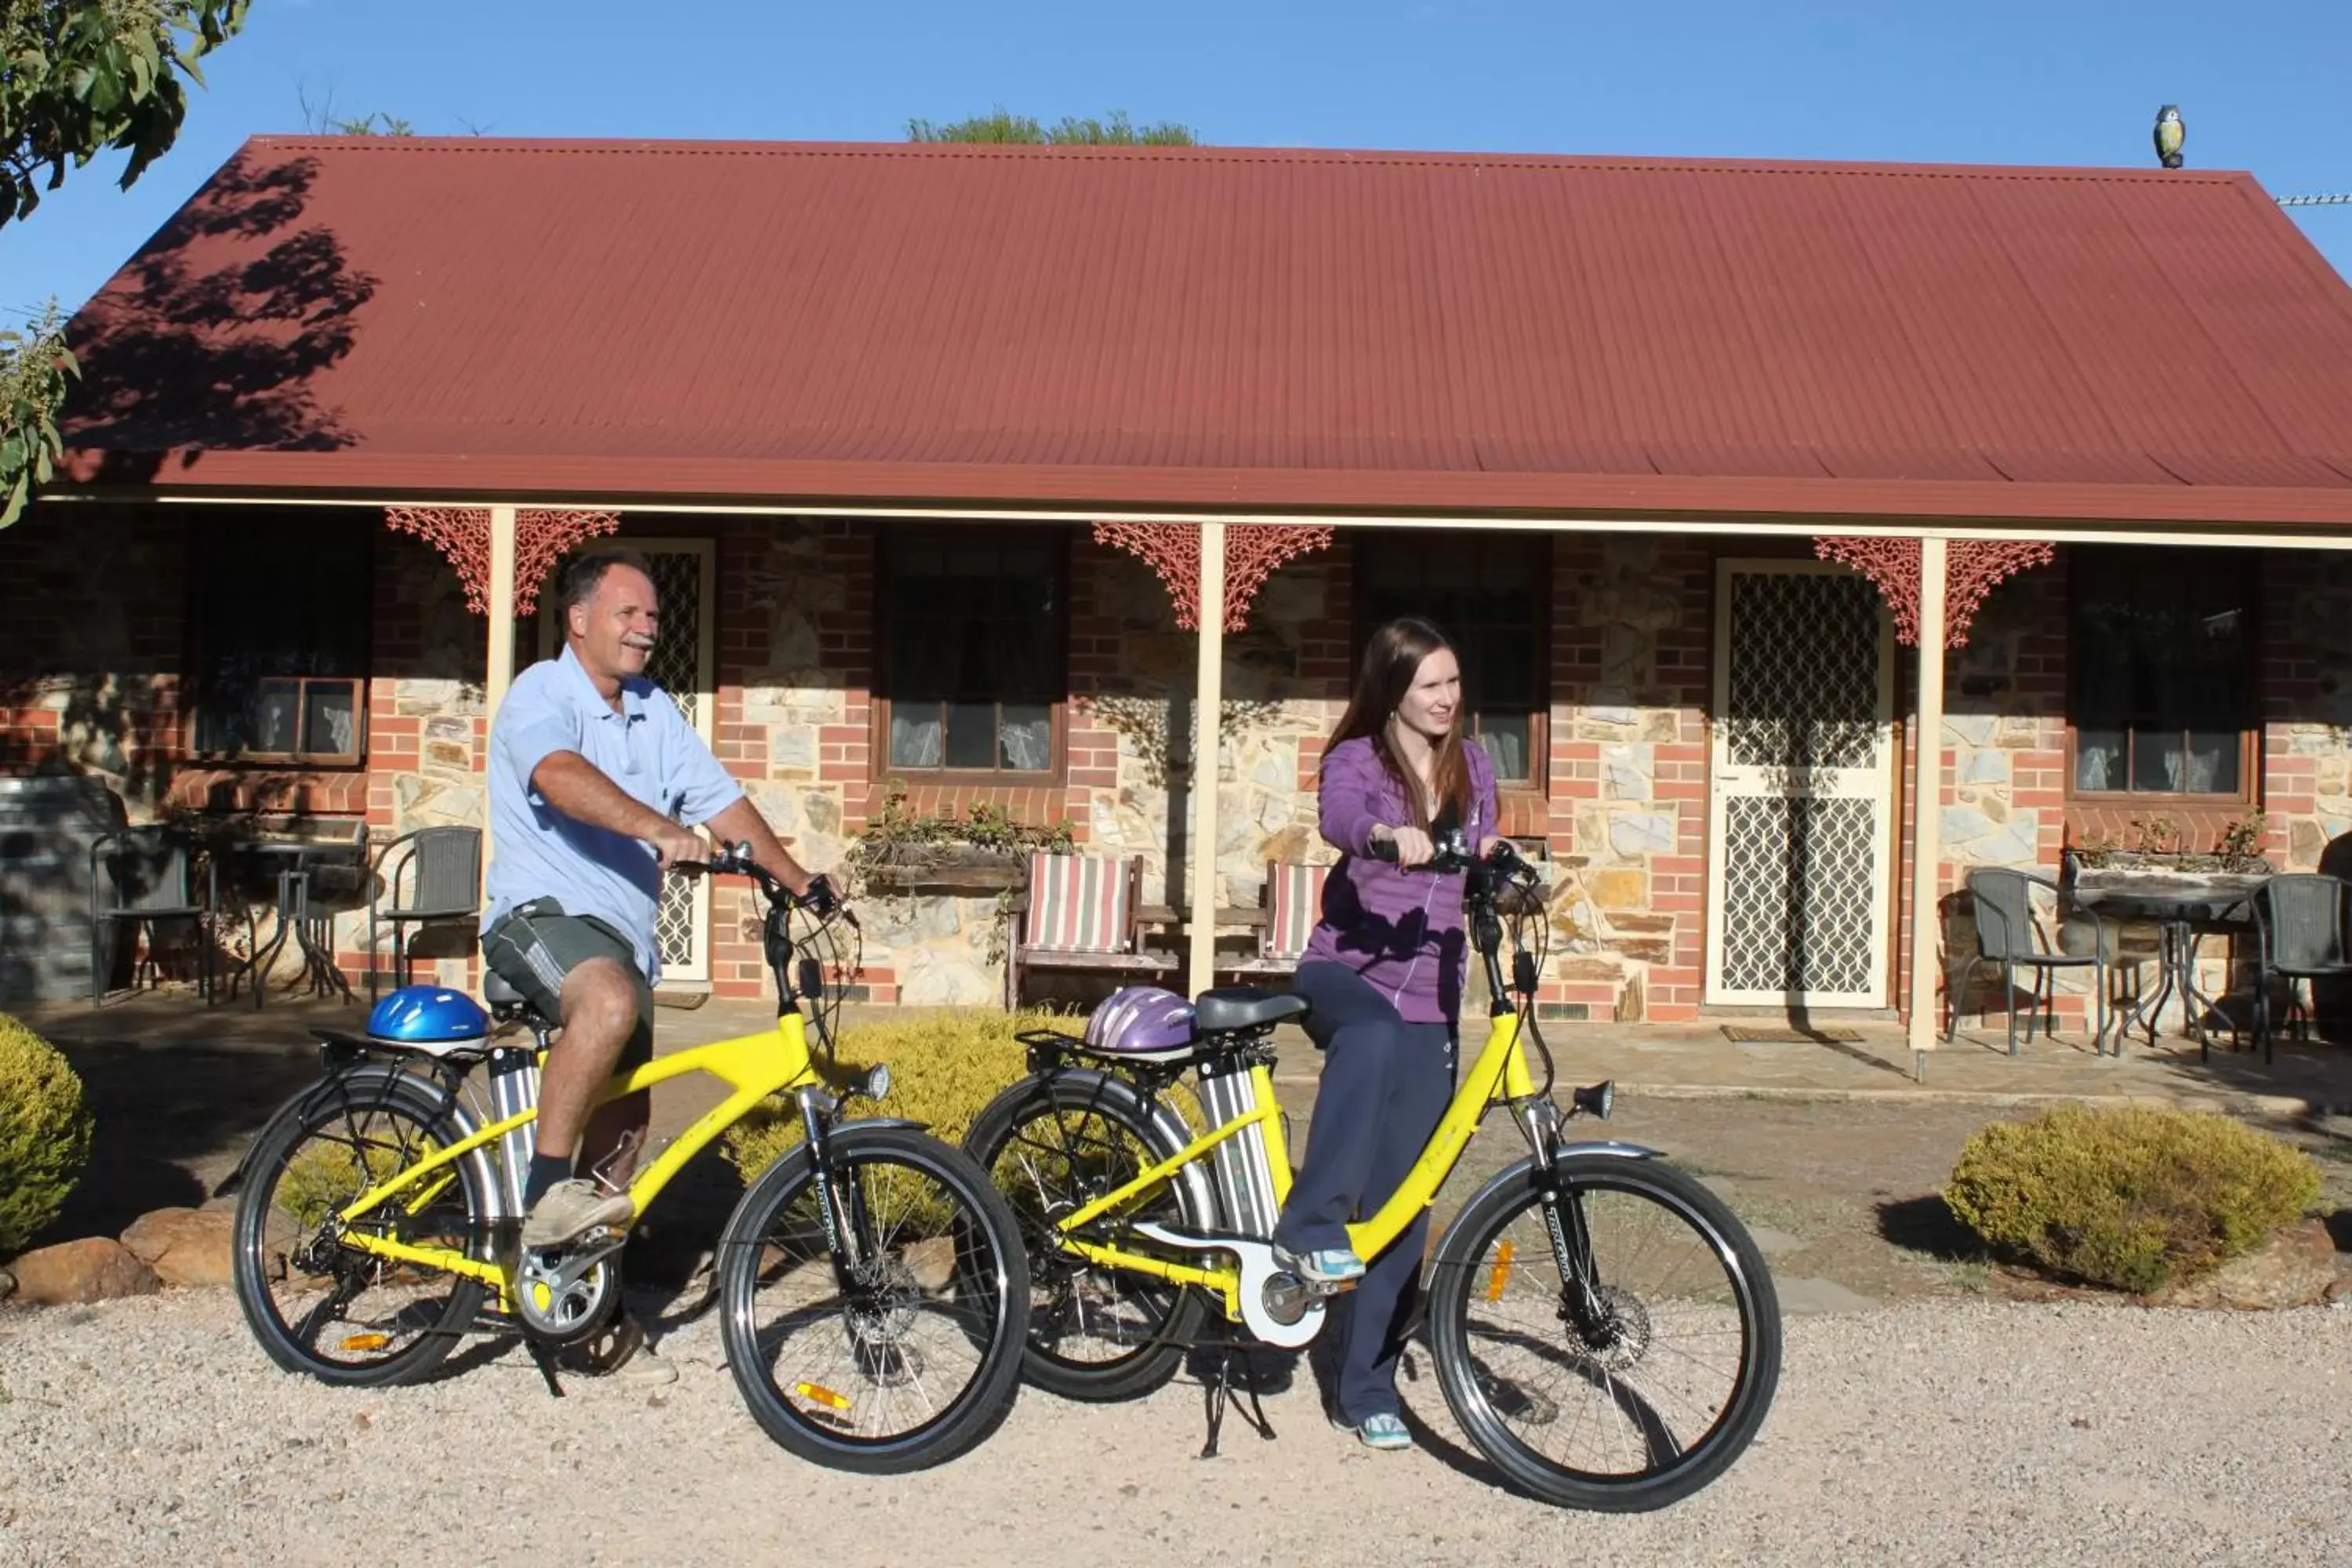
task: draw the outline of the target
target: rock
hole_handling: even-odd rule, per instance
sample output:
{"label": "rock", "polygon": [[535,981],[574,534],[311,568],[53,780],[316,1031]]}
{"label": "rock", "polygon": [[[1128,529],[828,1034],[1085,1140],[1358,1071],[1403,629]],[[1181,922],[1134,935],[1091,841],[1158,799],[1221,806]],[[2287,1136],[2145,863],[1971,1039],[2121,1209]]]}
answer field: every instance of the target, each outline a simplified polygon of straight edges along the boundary
{"label": "rock", "polygon": [[0,1301],[5,1301],[15,1293],[16,1287],[15,1276],[6,1269],[0,1269]]}
{"label": "rock", "polygon": [[163,1287],[157,1274],[115,1239],[101,1237],[80,1239],[25,1253],[12,1262],[19,1296],[28,1303],[46,1305],[85,1303],[122,1297],[159,1293]]}
{"label": "rock", "polygon": [[156,1210],[141,1216],[121,1235],[121,1244],[141,1261],[150,1266],[164,1285],[179,1287],[225,1286],[230,1284],[234,1212],[226,1208],[204,1209],[175,1207]]}
{"label": "rock", "polygon": [[1637,910],[1647,905],[1647,886],[1645,873],[1636,868],[1612,868],[1594,872],[1587,879],[1587,887],[1592,901],[1601,909],[1612,910]]}
{"label": "rock", "polygon": [[1608,837],[1611,847],[1619,856],[1631,858],[1647,854],[1672,854],[1675,845],[1675,823],[1674,818],[1655,814],[1640,814],[1615,816],[1610,820]]}
{"label": "rock", "polygon": [[946,1287],[954,1274],[955,1254],[953,1237],[940,1237],[916,1241],[903,1248],[902,1258],[918,1287],[927,1292],[935,1294]]}
{"label": "rock", "polygon": [[[2336,1308],[2352,1307],[2352,1276],[2342,1276],[2334,1280],[2327,1288],[2325,1299],[2328,1306]],[[0,1289],[0,1298],[5,1298],[5,1289]],[[6,1279],[5,1272],[0,1272],[0,1281]]]}
{"label": "rock", "polygon": [[1775,1281],[1782,1311],[1790,1314],[1822,1314],[1867,1312],[1880,1306],[1879,1300],[1858,1293],[1831,1279],[1802,1277],[1782,1277]]}
{"label": "rock", "polygon": [[2307,1306],[2321,1302],[2338,1281],[2335,1244],[2324,1220],[2314,1219],[2284,1229],[2255,1249],[2191,1279],[2180,1281],[2147,1298],[2151,1306],[2273,1310]]}

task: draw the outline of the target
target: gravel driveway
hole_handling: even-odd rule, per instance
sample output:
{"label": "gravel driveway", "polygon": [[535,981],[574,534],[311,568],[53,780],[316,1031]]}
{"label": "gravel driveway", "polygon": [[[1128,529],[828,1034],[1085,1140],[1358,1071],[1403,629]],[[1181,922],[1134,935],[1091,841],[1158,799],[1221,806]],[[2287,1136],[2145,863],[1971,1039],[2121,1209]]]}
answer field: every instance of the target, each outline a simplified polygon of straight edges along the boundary
{"label": "gravel driveway", "polygon": [[1500,1491],[1461,1450],[1423,1355],[1406,1397],[1429,1440],[1412,1455],[1374,1455],[1323,1425],[1309,1377],[1266,1400],[1277,1442],[1229,1419],[1222,1458],[1202,1462],[1200,1389],[1182,1380],[1139,1405],[1068,1405],[1030,1390],[991,1443],[949,1469],[873,1481],[804,1467],[765,1442],[738,1402],[708,1316],[662,1341],[680,1377],[658,1391],[579,1380],[559,1404],[517,1350],[427,1388],[355,1394],[278,1373],[247,1338],[226,1291],[181,1291],[90,1308],[0,1310],[0,1562],[11,1563],[530,1561],[580,1563],[2342,1563],[2352,1557],[2352,1310],[2223,1314],[1945,1300],[1792,1319],[1782,1394],[1756,1447],[1717,1486],[1665,1515],[1618,1518],[1562,1513]]}

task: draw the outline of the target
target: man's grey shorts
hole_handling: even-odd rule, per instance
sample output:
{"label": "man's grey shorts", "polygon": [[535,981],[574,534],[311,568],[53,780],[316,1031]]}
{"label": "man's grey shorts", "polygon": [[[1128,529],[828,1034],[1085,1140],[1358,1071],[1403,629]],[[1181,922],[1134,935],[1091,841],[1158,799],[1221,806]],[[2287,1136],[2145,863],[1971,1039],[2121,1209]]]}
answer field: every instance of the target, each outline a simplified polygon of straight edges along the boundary
{"label": "man's grey shorts", "polygon": [[571,970],[593,958],[615,959],[633,984],[637,1005],[637,1023],[624,1048],[619,1066],[624,1069],[649,1063],[653,1056],[654,1005],[652,991],[635,960],[632,943],[611,924],[595,917],[566,915],[558,900],[550,896],[521,904],[492,924],[481,937],[485,964],[521,993],[546,1019],[562,1019],[561,990]]}

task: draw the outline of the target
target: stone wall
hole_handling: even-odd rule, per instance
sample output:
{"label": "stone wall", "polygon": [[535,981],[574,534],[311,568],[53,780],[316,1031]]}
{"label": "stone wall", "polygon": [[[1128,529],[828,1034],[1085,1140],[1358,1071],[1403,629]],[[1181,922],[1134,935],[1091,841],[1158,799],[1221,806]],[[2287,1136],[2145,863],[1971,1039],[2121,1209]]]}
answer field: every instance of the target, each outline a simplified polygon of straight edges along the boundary
{"label": "stone wall", "polygon": [[[197,526],[231,537],[232,511],[79,506],[41,510],[0,538],[0,574],[23,588],[18,629],[0,650],[0,768],[99,773],[139,819],[173,808],[283,812],[321,827],[364,819],[377,836],[483,818],[483,623],[466,610],[455,573],[428,547],[353,510],[328,520],[376,529],[367,763],[362,769],[303,771],[193,767],[179,741],[188,564]],[[1703,984],[1712,621],[1717,547],[1770,554],[1754,543],[1615,534],[1553,539],[1547,788],[1506,795],[1507,829],[1550,860],[1554,961],[1540,1003],[1547,1016],[1672,1022],[1697,1016]],[[622,536],[713,536],[719,542],[717,750],[808,864],[836,867],[882,797],[874,752],[877,526],[857,520],[630,515]],[[1194,637],[1178,628],[1166,589],[1145,564],[1072,528],[1066,773],[1047,785],[981,789],[915,785],[913,809],[958,813],[981,799],[1027,823],[1066,820],[1089,850],[1140,858],[1146,904],[1189,906]],[[1949,657],[1939,819],[1949,952],[1969,951],[1966,873],[1986,865],[2058,872],[2063,844],[2105,820],[2066,795],[2066,561],[2000,585],[1979,611],[1970,645]],[[1335,858],[1316,830],[1315,767],[1353,672],[1352,542],[1286,565],[1263,587],[1245,630],[1228,638],[1215,874],[1221,905],[1257,904],[1266,862]],[[2352,553],[2274,552],[2265,563],[2261,626],[2268,851],[2282,867],[2341,870],[2352,838]],[[924,1003],[992,1003],[1002,992],[1000,899],[966,893],[866,894],[865,995]],[[738,883],[714,893],[712,984],[723,994],[766,991],[753,899]],[[356,909],[337,921],[337,944],[348,973],[364,969],[364,918]],[[444,980],[471,983],[471,943],[461,935],[444,943]],[[2078,979],[2062,989],[2062,1015],[2078,1019],[2087,997]],[[1897,709],[1906,710],[1916,662],[1904,651]],[[2209,942],[2211,981],[2228,979],[2228,953]],[[1979,975],[1966,1014],[1997,1002]],[[535,628],[520,627],[520,662],[537,657]],[[1221,946],[1238,956],[1250,940],[1236,931]]]}

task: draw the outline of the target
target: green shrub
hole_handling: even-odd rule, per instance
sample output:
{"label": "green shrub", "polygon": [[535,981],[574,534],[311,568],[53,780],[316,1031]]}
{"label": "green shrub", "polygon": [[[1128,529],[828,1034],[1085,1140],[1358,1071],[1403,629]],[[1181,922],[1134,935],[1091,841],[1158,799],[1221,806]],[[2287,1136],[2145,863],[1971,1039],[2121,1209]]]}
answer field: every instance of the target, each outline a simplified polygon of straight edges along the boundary
{"label": "green shrub", "polygon": [[[892,1086],[881,1105],[859,1100],[849,1108],[851,1115],[899,1117],[926,1122],[933,1134],[958,1146],[982,1109],[1026,1072],[1025,1048],[1015,1038],[1019,1033],[1048,1027],[1075,1035],[1084,1027],[1079,1018],[1048,1010],[1032,1010],[1014,1015],[989,1007],[908,1015],[845,1027],[839,1037],[838,1059],[844,1072],[860,1071],[878,1062],[888,1066]],[[781,1095],[756,1108],[722,1136],[722,1150],[748,1183],[777,1158],[797,1146],[803,1134],[795,1101]]]}
{"label": "green shrub", "polygon": [[2315,1161],[2283,1141],[2224,1115],[2137,1106],[2088,1108],[2071,1105],[2021,1122],[1996,1122],[1982,1129],[1965,1145],[1944,1196],[1953,1214],[1995,1247],[2059,1276],[2137,1292],[2153,1291],[2252,1249],[2275,1229],[2298,1218],[2319,1199],[2322,1180]]}
{"label": "green shrub", "polygon": [[88,1163],[94,1121],[85,1102],[81,1082],[58,1051],[11,1016],[0,1015],[0,1258],[13,1256],[58,1216]]}
{"label": "green shrub", "polygon": [[[352,1142],[330,1139],[305,1146],[288,1161],[273,1194],[272,1203],[307,1229],[322,1226],[330,1216],[408,1165],[420,1163],[441,1148],[437,1141],[419,1136],[399,1143],[370,1141],[363,1151]],[[394,1205],[415,1202],[452,1170],[446,1167],[422,1185],[386,1201],[385,1213]]]}

